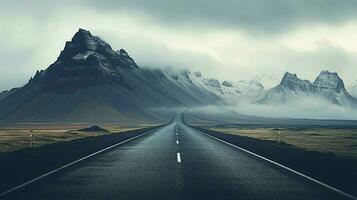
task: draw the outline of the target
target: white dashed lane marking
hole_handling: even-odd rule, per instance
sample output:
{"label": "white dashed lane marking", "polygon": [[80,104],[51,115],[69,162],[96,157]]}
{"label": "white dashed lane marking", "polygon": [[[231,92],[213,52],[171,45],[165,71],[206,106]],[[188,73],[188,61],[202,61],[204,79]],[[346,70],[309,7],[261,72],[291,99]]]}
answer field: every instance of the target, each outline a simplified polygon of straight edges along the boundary
{"label": "white dashed lane marking", "polygon": [[180,163],[181,163],[181,158],[180,153],[177,153],[177,162]]}

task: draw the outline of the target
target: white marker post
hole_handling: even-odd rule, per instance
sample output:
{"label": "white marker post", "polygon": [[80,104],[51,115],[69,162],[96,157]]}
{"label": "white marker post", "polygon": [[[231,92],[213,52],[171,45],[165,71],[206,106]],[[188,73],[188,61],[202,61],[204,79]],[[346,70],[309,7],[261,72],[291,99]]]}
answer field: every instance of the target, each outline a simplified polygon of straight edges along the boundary
{"label": "white marker post", "polygon": [[[33,135],[34,134],[30,133],[29,137],[30,136],[31,145],[31,148],[33,148]],[[31,132],[32,132],[33,131],[29,131]]]}
{"label": "white marker post", "polygon": [[180,153],[177,153],[177,162],[180,163],[181,163],[181,157]]}
{"label": "white marker post", "polygon": [[281,132],[279,130],[277,137],[277,143],[280,144],[280,138]]}

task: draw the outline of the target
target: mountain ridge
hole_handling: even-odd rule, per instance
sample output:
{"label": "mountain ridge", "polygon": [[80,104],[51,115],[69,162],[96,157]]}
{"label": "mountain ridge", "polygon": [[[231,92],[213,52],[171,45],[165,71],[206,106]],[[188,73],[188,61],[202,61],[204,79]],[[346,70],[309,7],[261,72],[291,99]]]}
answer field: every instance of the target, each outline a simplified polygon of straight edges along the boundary
{"label": "mountain ridge", "polygon": [[210,92],[187,82],[183,85],[161,70],[139,68],[135,62],[124,49],[114,51],[109,44],[98,37],[94,36],[88,31],[80,29],[65,46],[55,62],[46,69],[41,71],[37,71],[34,77],[24,86],[2,99],[0,106],[0,120],[9,122],[16,121],[27,122],[50,121],[94,121],[120,120],[132,121],[132,119],[155,121],[170,120],[166,117],[170,112],[162,117],[157,115],[154,110],[162,108],[173,108],[216,103],[222,99]]}
{"label": "mountain ridge", "polygon": [[306,80],[302,80],[296,76],[298,75],[287,72],[284,75],[280,83],[276,86],[270,89],[263,93],[257,98],[256,102],[259,104],[275,104],[286,103],[290,101],[295,100],[300,97],[306,96],[307,97],[317,97],[325,99],[332,103],[343,106],[347,106],[352,107],[357,105],[357,100],[349,94],[344,85],[343,81],[336,72],[331,72],[327,70],[322,70],[313,82]]}
{"label": "mountain ridge", "polygon": [[241,81],[220,80],[203,76],[201,72],[191,72],[187,70],[169,70],[142,68],[137,65],[135,61],[124,49],[114,50],[111,45],[99,37],[93,35],[87,30],[79,29],[70,40],[66,42],[64,47],[57,58],[47,69],[38,71],[23,87],[0,93],[0,121],[7,122],[60,122],[64,121],[77,122],[105,122],[109,121],[138,122],[167,122],[177,108],[211,105],[235,105],[241,101],[246,101],[261,104],[279,104],[297,100],[301,97],[315,97],[322,98],[334,104],[351,107],[357,105],[357,100],[349,94],[345,87],[343,80],[334,72],[322,71],[313,82],[298,78],[296,74],[286,72],[277,86],[266,90],[259,80]]}

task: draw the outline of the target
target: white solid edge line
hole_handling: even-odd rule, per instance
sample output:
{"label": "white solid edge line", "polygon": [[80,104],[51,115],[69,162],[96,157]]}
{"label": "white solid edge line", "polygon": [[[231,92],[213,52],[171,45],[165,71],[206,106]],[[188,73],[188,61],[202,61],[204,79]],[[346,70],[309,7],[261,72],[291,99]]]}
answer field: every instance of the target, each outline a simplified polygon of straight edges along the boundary
{"label": "white solid edge line", "polygon": [[158,128],[145,132],[133,137],[123,141],[110,146],[98,151],[86,156],[79,159],[71,162],[58,168],[44,174],[38,177],[28,181],[24,183],[9,189],[4,192],[3,191],[0,195],[0,197],[2,197],[8,194],[24,187],[39,180],[44,178],[48,176],[64,169],[68,167],[78,163],[91,157],[120,145],[128,142],[137,138],[145,135],[151,132],[153,132],[164,127],[158,127]]}
{"label": "white solid edge line", "polygon": [[177,153],[177,162],[180,163],[181,163],[181,158],[180,153]]}
{"label": "white solid edge line", "polygon": [[243,151],[247,153],[262,159],[276,165],[285,169],[289,171],[305,178],[320,185],[325,187],[338,193],[346,197],[353,199],[353,200],[357,200],[357,197],[356,197],[345,192],[341,190],[322,182],[315,179],[309,176],[283,165],[264,157],[250,151],[238,146],[223,140],[216,137],[208,134],[196,129],[193,129],[205,135],[221,142],[238,149]]}

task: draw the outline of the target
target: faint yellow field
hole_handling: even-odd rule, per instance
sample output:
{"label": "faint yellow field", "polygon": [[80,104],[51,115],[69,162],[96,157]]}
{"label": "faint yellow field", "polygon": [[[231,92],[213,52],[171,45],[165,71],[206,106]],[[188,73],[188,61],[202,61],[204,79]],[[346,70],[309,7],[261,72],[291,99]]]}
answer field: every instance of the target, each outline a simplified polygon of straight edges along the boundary
{"label": "faint yellow field", "polygon": [[33,135],[33,145],[34,147],[57,142],[64,141],[68,141],[72,140],[86,137],[90,137],[121,132],[138,129],[142,128],[149,127],[149,125],[127,126],[120,126],[108,124],[104,125],[101,125],[101,127],[106,129],[110,132],[87,132],[77,131],[77,129],[86,128],[92,125],[78,124],[17,124],[15,125],[5,125],[0,126],[0,152],[8,152],[31,147],[31,139],[30,135]]}
{"label": "faint yellow field", "polygon": [[309,150],[313,150],[321,152],[330,152],[334,153],[338,156],[347,157],[351,157],[357,159],[357,129],[328,129],[324,128],[302,129],[286,128],[288,129],[261,128],[250,129],[240,128],[210,128],[211,130],[232,134],[250,137],[264,140],[268,140],[277,141],[278,133],[280,130],[280,139],[281,141],[291,145]]}

